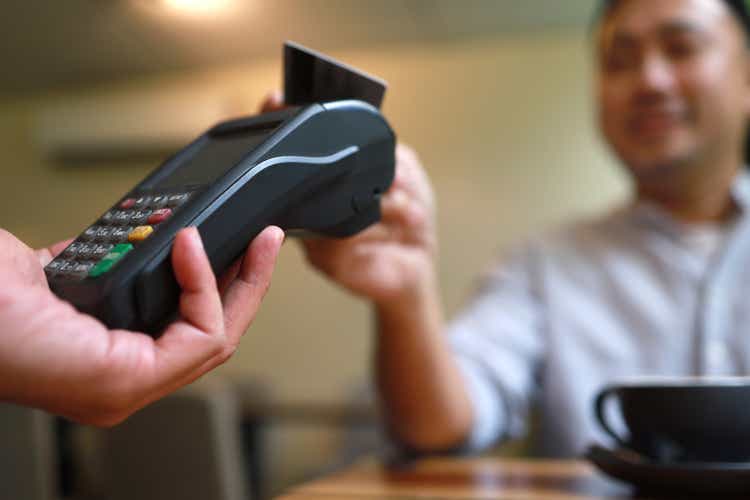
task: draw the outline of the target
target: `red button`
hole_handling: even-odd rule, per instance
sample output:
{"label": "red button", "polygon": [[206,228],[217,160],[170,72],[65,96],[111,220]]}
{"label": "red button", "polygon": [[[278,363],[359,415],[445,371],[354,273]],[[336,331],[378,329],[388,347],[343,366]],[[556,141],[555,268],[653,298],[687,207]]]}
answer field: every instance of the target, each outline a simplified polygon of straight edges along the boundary
{"label": "red button", "polygon": [[152,225],[161,223],[172,215],[172,210],[168,208],[164,208],[156,210],[149,216],[148,220],[148,224]]}
{"label": "red button", "polygon": [[129,198],[124,200],[120,203],[119,207],[126,210],[131,208],[135,205],[136,201],[136,200],[132,198]]}

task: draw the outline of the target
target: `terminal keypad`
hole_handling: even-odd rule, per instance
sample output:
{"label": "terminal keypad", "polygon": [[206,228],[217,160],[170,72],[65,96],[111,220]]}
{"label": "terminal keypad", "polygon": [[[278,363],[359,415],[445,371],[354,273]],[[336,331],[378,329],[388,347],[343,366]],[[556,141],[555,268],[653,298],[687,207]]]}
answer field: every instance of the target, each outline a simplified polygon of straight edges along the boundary
{"label": "terminal keypad", "polygon": [[190,198],[192,192],[156,193],[123,199],[107,212],[95,223],[89,227],[58,256],[45,267],[45,272],[48,277],[62,277],[74,280],[97,277],[107,272],[131,251],[151,236],[161,224],[173,216],[174,212]]}

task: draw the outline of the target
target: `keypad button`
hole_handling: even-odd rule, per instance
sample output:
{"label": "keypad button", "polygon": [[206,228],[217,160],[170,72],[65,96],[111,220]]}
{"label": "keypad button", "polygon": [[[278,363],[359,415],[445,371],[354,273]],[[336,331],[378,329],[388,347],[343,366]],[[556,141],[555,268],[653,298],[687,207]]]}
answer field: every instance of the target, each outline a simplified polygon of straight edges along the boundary
{"label": "keypad button", "polygon": [[99,260],[106,256],[112,249],[114,245],[110,244],[98,244],[92,249],[91,254],[91,258],[95,260]]}
{"label": "keypad button", "polygon": [[155,209],[159,209],[164,207],[167,205],[168,197],[167,195],[155,195],[152,199],[150,204],[149,204],[151,208]]}
{"label": "keypad button", "polygon": [[172,214],[172,210],[168,208],[165,208],[156,210],[149,216],[147,220],[149,224],[154,225],[158,224],[169,218]]}
{"label": "keypad button", "polygon": [[127,211],[117,211],[114,217],[114,224],[119,225],[127,225],[130,223],[131,213]]}
{"label": "keypad button", "polygon": [[96,238],[97,231],[101,228],[100,227],[95,225],[88,228],[81,234],[81,239],[88,241],[90,241]]}
{"label": "keypad button", "polygon": [[136,199],[132,198],[126,198],[119,204],[119,208],[125,210],[129,210],[127,209],[135,208],[134,207],[136,203]]}
{"label": "keypad button", "polygon": [[44,271],[47,277],[50,278],[58,274],[59,270],[66,261],[59,259],[55,259],[49,263],[45,266]]}
{"label": "keypad button", "polygon": [[119,258],[123,256],[134,248],[132,244],[126,243],[121,243],[123,244],[118,244],[114,246],[110,253],[108,254],[106,258],[110,258],[115,257]]}
{"label": "keypad button", "polygon": [[117,260],[102,260],[92,267],[92,268],[89,272],[89,277],[95,278],[109,271],[113,267]]}
{"label": "keypad button", "polygon": [[153,227],[148,225],[143,226],[138,226],[132,230],[128,237],[128,241],[132,243],[137,243],[143,241],[149,237],[153,232]]}
{"label": "keypad button", "polygon": [[128,236],[133,229],[130,227],[116,227],[112,232],[108,240],[114,243],[122,243],[127,241]]}
{"label": "keypad button", "polygon": [[76,242],[72,242],[68,247],[63,250],[62,255],[63,257],[72,258],[76,256],[80,250],[84,243]]}
{"label": "keypad button", "polygon": [[95,241],[103,243],[109,241],[116,228],[108,227],[101,227],[96,231]]}
{"label": "keypad button", "polygon": [[151,214],[151,210],[139,210],[131,214],[130,225],[136,226],[145,224],[148,220]]}
{"label": "keypad button", "polygon": [[63,261],[57,271],[59,275],[68,275],[73,269],[75,265],[75,263],[70,261]]}
{"label": "keypad button", "polygon": [[64,260],[56,259],[47,264],[46,269],[50,270],[51,271],[58,271],[62,265],[67,261]]}
{"label": "keypad button", "polygon": [[82,244],[77,253],[77,258],[84,260],[92,259],[92,253],[96,245],[94,244]]}
{"label": "keypad button", "polygon": [[146,196],[142,196],[137,198],[134,205],[134,208],[139,209],[141,209],[147,207],[151,203],[152,197],[147,195]]}
{"label": "keypad button", "polygon": [[101,217],[100,221],[105,224],[110,224],[114,223],[115,214],[118,212],[116,211],[111,210],[107,212]]}
{"label": "keypad button", "polygon": [[70,269],[67,273],[69,276],[77,278],[85,278],[89,274],[90,270],[94,267],[94,263],[90,262],[80,262],[72,265]]}
{"label": "keypad button", "polygon": [[99,276],[107,272],[130,251],[134,248],[132,244],[125,243],[116,245],[104,256],[104,258],[91,268],[88,273],[88,276],[94,278]]}
{"label": "keypad button", "polygon": [[188,193],[178,193],[180,194],[175,194],[168,196],[167,205],[173,207],[178,206],[186,202],[189,197]]}

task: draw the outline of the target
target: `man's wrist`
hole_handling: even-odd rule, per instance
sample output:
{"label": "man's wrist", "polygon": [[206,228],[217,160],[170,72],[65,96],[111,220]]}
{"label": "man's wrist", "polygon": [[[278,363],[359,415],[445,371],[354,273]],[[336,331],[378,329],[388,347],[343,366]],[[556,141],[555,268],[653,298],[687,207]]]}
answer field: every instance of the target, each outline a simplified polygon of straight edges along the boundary
{"label": "man's wrist", "polygon": [[436,311],[440,311],[438,287],[438,282],[435,269],[431,262],[425,262],[423,266],[416,266],[414,279],[398,293],[374,301],[375,310],[382,323],[397,323],[426,314],[430,314]]}

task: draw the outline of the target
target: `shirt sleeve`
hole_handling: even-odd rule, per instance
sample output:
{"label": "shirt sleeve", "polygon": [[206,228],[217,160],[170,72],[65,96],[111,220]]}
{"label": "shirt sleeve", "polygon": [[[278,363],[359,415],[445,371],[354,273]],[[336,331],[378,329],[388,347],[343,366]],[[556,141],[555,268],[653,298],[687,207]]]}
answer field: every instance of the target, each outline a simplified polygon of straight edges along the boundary
{"label": "shirt sleeve", "polygon": [[474,423],[465,448],[471,451],[483,450],[502,439],[519,437],[525,434],[528,411],[538,386],[538,375],[544,348],[542,299],[537,256],[530,245],[499,260],[483,277],[478,288],[466,306],[448,326],[449,341],[465,381],[474,410]]}

